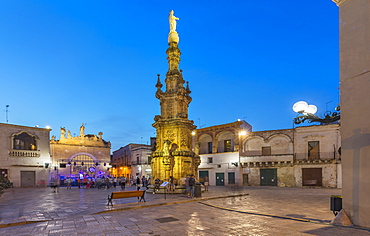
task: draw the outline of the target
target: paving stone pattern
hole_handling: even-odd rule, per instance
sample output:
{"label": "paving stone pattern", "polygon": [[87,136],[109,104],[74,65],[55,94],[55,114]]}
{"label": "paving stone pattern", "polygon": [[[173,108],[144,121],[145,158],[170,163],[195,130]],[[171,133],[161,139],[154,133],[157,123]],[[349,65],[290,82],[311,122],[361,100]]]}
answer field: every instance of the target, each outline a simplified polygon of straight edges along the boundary
{"label": "paving stone pattern", "polygon": [[[107,196],[113,191],[120,191],[120,189],[83,189],[73,188],[69,190],[61,187],[58,193],[54,193],[48,188],[14,188],[8,189],[0,197],[0,235],[162,235],[279,235],[370,235],[370,230],[363,228],[333,226],[328,224],[334,216],[330,209],[330,195],[341,195],[341,189],[322,189],[263,187],[218,187],[210,186],[210,192],[202,192],[202,198],[190,199],[183,195],[177,194],[167,194],[165,200],[163,194],[146,194],[146,203],[142,202],[138,203],[136,198],[120,199],[113,200],[114,207],[107,206]],[[34,224],[29,221],[39,221]],[[134,186],[126,189],[133,190]],[[238,197],[224,197],[236,195]],[[211,197],[211,200],[203,200]]]}

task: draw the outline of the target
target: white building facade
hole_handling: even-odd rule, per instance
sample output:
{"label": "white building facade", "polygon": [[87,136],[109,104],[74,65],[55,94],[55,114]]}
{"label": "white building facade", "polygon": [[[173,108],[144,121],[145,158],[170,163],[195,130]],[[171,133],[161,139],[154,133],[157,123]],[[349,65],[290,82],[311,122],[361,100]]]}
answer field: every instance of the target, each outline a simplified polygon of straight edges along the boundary
{"label": "white building facade", "polygon": [[317,186],[331,188],[342,188],[342,180],[341,161],[339,152],[340,144],[340,128],[339,124],[323,125],[316,125],[280,130],[262,131],[252,132],[251,126],[242,120],[232,123],[204,128],[196,130],[195,141],[195,149],[202,159],[199,168],[199,181],[204,182],[204,176],[208,176],[210,184],[218,186],[231,185],[274,186],[288,187]]}
{"label": "white building facade", "polygon": [[52,162],[50,152],[50,147],[49,143],[50,137],[50,129],[48,129],[0,123],[0,174],[9,178],[14,187],[43,187],[48,185],[50,171]]}

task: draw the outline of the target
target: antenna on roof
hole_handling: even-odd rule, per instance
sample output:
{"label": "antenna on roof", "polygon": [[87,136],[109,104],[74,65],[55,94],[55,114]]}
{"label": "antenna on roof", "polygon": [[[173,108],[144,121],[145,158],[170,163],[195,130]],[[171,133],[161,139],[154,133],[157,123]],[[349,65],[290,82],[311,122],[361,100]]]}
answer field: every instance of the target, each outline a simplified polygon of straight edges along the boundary
{"label": "antenna on roof", "polygon": [[6,105],[6,123],[8,123],[8,111],[9,105]]}

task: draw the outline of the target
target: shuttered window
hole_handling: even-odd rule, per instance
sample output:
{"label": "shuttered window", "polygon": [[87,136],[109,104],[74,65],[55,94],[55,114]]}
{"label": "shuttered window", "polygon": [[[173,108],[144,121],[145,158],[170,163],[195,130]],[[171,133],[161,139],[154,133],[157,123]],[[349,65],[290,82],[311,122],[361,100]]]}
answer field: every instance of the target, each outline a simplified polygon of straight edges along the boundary
{"label": "shuttered window", "polygon": [[319,145],[319,141],[309,141],[308,144],[308,159],[318,159],[320,158]]}

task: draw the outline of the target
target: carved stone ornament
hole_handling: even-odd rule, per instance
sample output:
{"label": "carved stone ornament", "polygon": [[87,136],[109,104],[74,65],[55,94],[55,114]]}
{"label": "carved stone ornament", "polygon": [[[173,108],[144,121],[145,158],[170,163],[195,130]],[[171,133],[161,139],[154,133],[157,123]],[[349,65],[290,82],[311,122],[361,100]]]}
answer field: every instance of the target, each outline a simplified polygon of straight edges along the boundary
{"label": "carved stone ornament", "polygon": [[341,6],[341,4],[342,4],[348,1],[349,0],[331,0],[336,3],[337,6]]}

